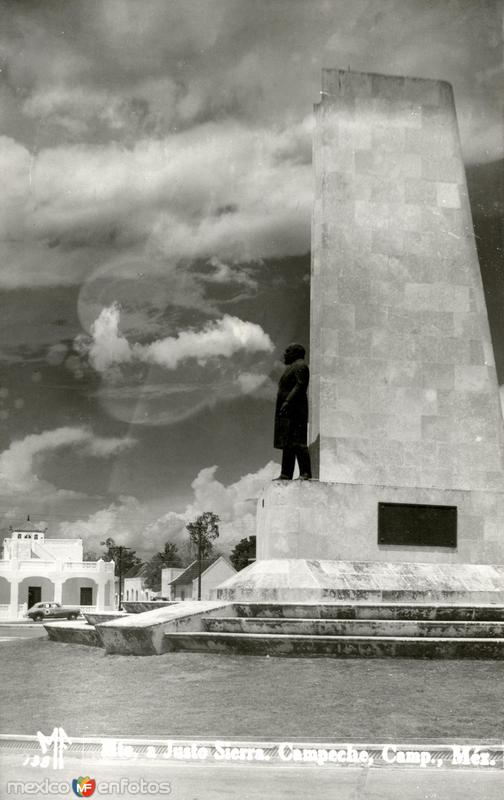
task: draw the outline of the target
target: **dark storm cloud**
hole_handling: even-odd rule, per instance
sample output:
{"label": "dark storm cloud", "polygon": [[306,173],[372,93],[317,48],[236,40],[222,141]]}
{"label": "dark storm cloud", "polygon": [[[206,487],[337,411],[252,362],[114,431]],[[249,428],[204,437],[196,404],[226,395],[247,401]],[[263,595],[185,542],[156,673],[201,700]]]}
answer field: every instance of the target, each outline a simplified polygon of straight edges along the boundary
{"label": "dark storm cloud", "polygon": [[491,2],[372,2],[230,0],[169,2],[153,0],[91,0],[87,2],[3,3],[6,22],[2,35],[4,136],[0,143],[0,164],[4,178],[4,202],[0,228],[4,238],[0,279],[4,286],[79,283],[90,271],[90,261],[106,260],[106,252],[145,255],[153,270],[166,269],[166,259],[212,259],[241,262],[307,252],[311,198],[309,111],[318,94],[321,67],[332,66],[442,78],[453,81],[467,158],[486,161],[497,156],[501,144],[499,3]]}
{"label": "dark storm cloud", "polygon": [[334,0],[218,0],[184,1],[89,0],[81,3],[8,3],[9,20],[4,33],[9,85],[19,96],[23,116],[37,120],[37,136],[44,138],[44,126],[59,125],[69,138],[104,136],[106,129],[113,138],[156,134],[226,116],[260,125],[264,121],[279,123],[304,116],[318,95],[320,68],[329,66],[440,78],[453,81],[469,154],[500,145],[501,6],[497,0],[457,0],[427,3],[422,0],[355,0],[351,3]]}

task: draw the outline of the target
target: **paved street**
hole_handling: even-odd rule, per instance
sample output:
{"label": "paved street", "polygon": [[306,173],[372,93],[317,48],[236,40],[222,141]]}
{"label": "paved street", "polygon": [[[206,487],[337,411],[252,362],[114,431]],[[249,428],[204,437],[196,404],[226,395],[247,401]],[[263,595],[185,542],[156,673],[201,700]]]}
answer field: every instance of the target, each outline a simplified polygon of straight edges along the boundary
{"label": "paved street", "polygon": [[10,624],[0,623],[0,644],[14,642],[14,641],[18,642],[23,639],[46,638],[47,634],[42,624],[37,625],[30,623],[22,623],[18,625]]}
{"label": "paved street", "polygon": [[[169,797],[174,800],[222,800],[236,798],[243,800],[305,800],[309,797],[326,800],[502,800],[504,793],[504,775],[500,773],[489,774],[479,771],[441,771],[410,769],[373,770],[344,768],[291,767],[172,764],[164,765],[146,763],[130,765],[110,765],[65,758],[65,769],[58,771],[21,767],[22,756],[12,754],[1,758],[0,798],[14,797],[6,792],[9,781],[50,781],[71,783],[78,776],[89,776],[97,781],[96,797],[106,791],[105,782],[117,782],[123,780],[123,785],[112,793],[114,797],[138,798],[138,782],[142,779],[151,784],[151,797]],[[152,792],[154,783],[170,783],[169,791]],[[68,798],[68,793],[55,792],[46,795],[56,800]],[[149,796],[149,791],[145,791],[143,796]]]}

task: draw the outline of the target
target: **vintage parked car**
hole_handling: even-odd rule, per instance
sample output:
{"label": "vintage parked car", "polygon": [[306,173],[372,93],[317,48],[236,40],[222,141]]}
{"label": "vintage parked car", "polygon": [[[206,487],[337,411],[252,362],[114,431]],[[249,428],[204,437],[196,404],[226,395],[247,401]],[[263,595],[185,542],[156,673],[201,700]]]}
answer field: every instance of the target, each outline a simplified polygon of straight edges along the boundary
{"label": "vintage parked car", "polygon": [[28,617],[36,621],[56,619],[67,619],[72,620],[77,618],[80,614],[80,608],[76,606],[64,606],[56,602],[38,602],[30,608],[24,616]]}

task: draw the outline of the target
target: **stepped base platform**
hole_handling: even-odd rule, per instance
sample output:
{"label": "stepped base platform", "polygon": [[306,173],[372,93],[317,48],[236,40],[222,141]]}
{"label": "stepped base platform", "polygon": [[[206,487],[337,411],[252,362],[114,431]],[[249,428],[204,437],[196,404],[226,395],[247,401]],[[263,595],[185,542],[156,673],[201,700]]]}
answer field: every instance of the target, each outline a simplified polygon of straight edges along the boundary
{"label": "stepped base platform", "polygon": [[391,603],[350,605],[336,602],[316,603],[234,603],[231,617],[218,614],[201,620],[202,632],[166,632],[164,639],[165,651],[185,651],[284,657],[379,658],[393,657],[433,659],[440,658],[504,659],[504,606],[491,605],[409,604]]}
{"label": "stepped base platform", "polygon": [[256,562],[218,587],[215,600],[167,602],[153,610],[130,614],[118,613],[111,620],[104,614],[87,615],[93,624],[69,622],[49,623],[45,626],[51,639],[104,647],[107,654],[158,655],[179,650],[235,654],[303,657],[380,657],[504,659],[504,566],[307,560],[303,559],[274,559]]}
{"label": "stepped base platform", "polygon": [[195,601],[191,600],[174,603],[170,605],[141,613],[129,615],[121,619],[117,619],[98,625],[96,629],[101,642],[107,653],[130,655],[151,655],[164,653],[164,636],[165,632],[189,631],[194,632],[202,630],[202,625],[201,621],[203,616],[211,616],[216,613],[233,613],[229,603],[220,601]]}
{"label": "stepped base platform", "polygon": [[225,603],[188,601],[178,604],[178,608],[162,609],[137,615],[125,616],[94,626],[80,622],[55,622],[45,624],[49,637],[54,641],[103,646],[107,652],[131,655],[151,655],[183,651],[249,655],[291,657],[371,658],[378,657],[504,659],[504,605],[473,605],[392,603],[351,605],[339,602],[277,603]]}
{"label": "stepped base platform", "polygon": [[140,601],[123,601],[122,606],[126,613],[136,614],[169,606],[174,605],[179,602],[178,600],[170,601],[155,600],[149,601],[144,600]]}
{"label": "stepped base platform", "polygon": [[410,637],[348,636],[333,636],[253,634],[203,633],[183,634],[165,634],[165,651],[180,651],[203,652],[226,654],[286,657],[377,658],[393,657],[435,659],[458,659],[462,658],[483,659],[504,659],[504,639],[469,638],[455,638],[451,639],[431,637],[419,638]]}
{"label": "stepped base platform", "polygon": [[56,621],[43,624],[49,639],[56,642],[85,645],[97,647],[101,647],[102,645],[95,626],[83,621]]}
{"label": "stepped base platform", "polygon": [[277,619],[256,617],[217,617],[202,620],[204,631],[211,633],[254,634],[280,634],[292,636],[306,635],[313,636],[338,636],[385,637],[400,638],[404,637],[465,638],[504,638],[504,622],[491,623],[487,622],[458,621],[354,619],[350,620],[302,618],[292,619],[281,618]]}
{"label": "stepped base platform", "polygon": [[127,615],[126,612],[116,611],[118,612],[96,612],[84,613],[83,615],[86,620],[88,624],[95,626],[104,622],[123,617]]}
{"label": "stepped base platform", "polygon": [[483,621],[504,621],[504,606],[494,605],[473,605],[469,606],[444,604],[390,603],[369,604],[365,603],[348,604],[339,602],[331,602],[321,603],[313,601],[305,603],[234,603],[233,607],[237,617],[254,617],[300,619],[312,618],[316,619],[365,620],[375,619],[386,620],[448,620]]}
{"label": "stepped base platform", "polygon": [[233,602],[268,602],[339,601],[352,603],[373,602],[401,602],[469,604],[504,604],[504,565],[476,564],[440,564],[408,562],[342,561],[282,558],[257,561],[222,584],[213,593],[217,600]]}

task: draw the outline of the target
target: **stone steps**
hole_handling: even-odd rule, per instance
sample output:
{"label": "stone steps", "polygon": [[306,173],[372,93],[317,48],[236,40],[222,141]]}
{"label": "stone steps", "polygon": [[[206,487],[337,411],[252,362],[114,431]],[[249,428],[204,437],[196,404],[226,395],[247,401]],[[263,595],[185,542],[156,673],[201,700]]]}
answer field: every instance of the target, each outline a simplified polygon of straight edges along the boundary
{"label": "stone steps", "polygon": [[97,626],[83,622],[53,622],[45,625],[49,638],[54,641],[105,647],[106,652],[136,655],[159,654],[178,650],[251,655],[304,657],[382,657],[504,659],[504,607],[500,605],[437,603],[382,603],[354,604],[331,602],[230,603],[189,601],[178,605],[129,616],[124,614],[105,622],[101,614],[92,620]]}
{"label": "stone steps", "polygon": [[166,631],[163,642],[164,651],[186,650],[220,653],[296,657],[378,657],[504,659],[504,606],[474,605],[399,603],[348,604],[331,602],[321,603],[281,603],[235,603],[232,608],[236,616],[217,614],[202,617],[200,632]]}
{"label": "stone steps", "polygon": [[371,636],[334,636],[312,635],[199,632],[183,633],[164,633],[164,652],[185,651],[240,655],[273,656],[278,657],[383,658],[388,657],[434,659],[504,659],[504,638],[415,637]]}
{"label": "stone steps", "polygon": [[95,626],[83,621],[57,621],[53,622],[44,623],[44,627],[50,640],[55,642],[71,644],[77,644],[97,647],[101,647],[102,645]]}
{"label": "stone steps", "polygon": [[202,622],[203,632],[215,633],[271,634],[325,636],[390,637],[479,638],[504,638],[504,622],[474,621],[454,621],[395,619],[337,619],[250,617],[203,617]]}
{"label": "stone steps", "polygon": [[305,603],[271,602],[259,603],[233,603],[237,617],[299,618],[330,619],[352,619],[375,620],[384,619],[418,620],[489,621],[493,622],[504,621],[504,606],[483,604],[460,605],[445,603],[410,603],[402,602],[358,603],[316,602]]}

